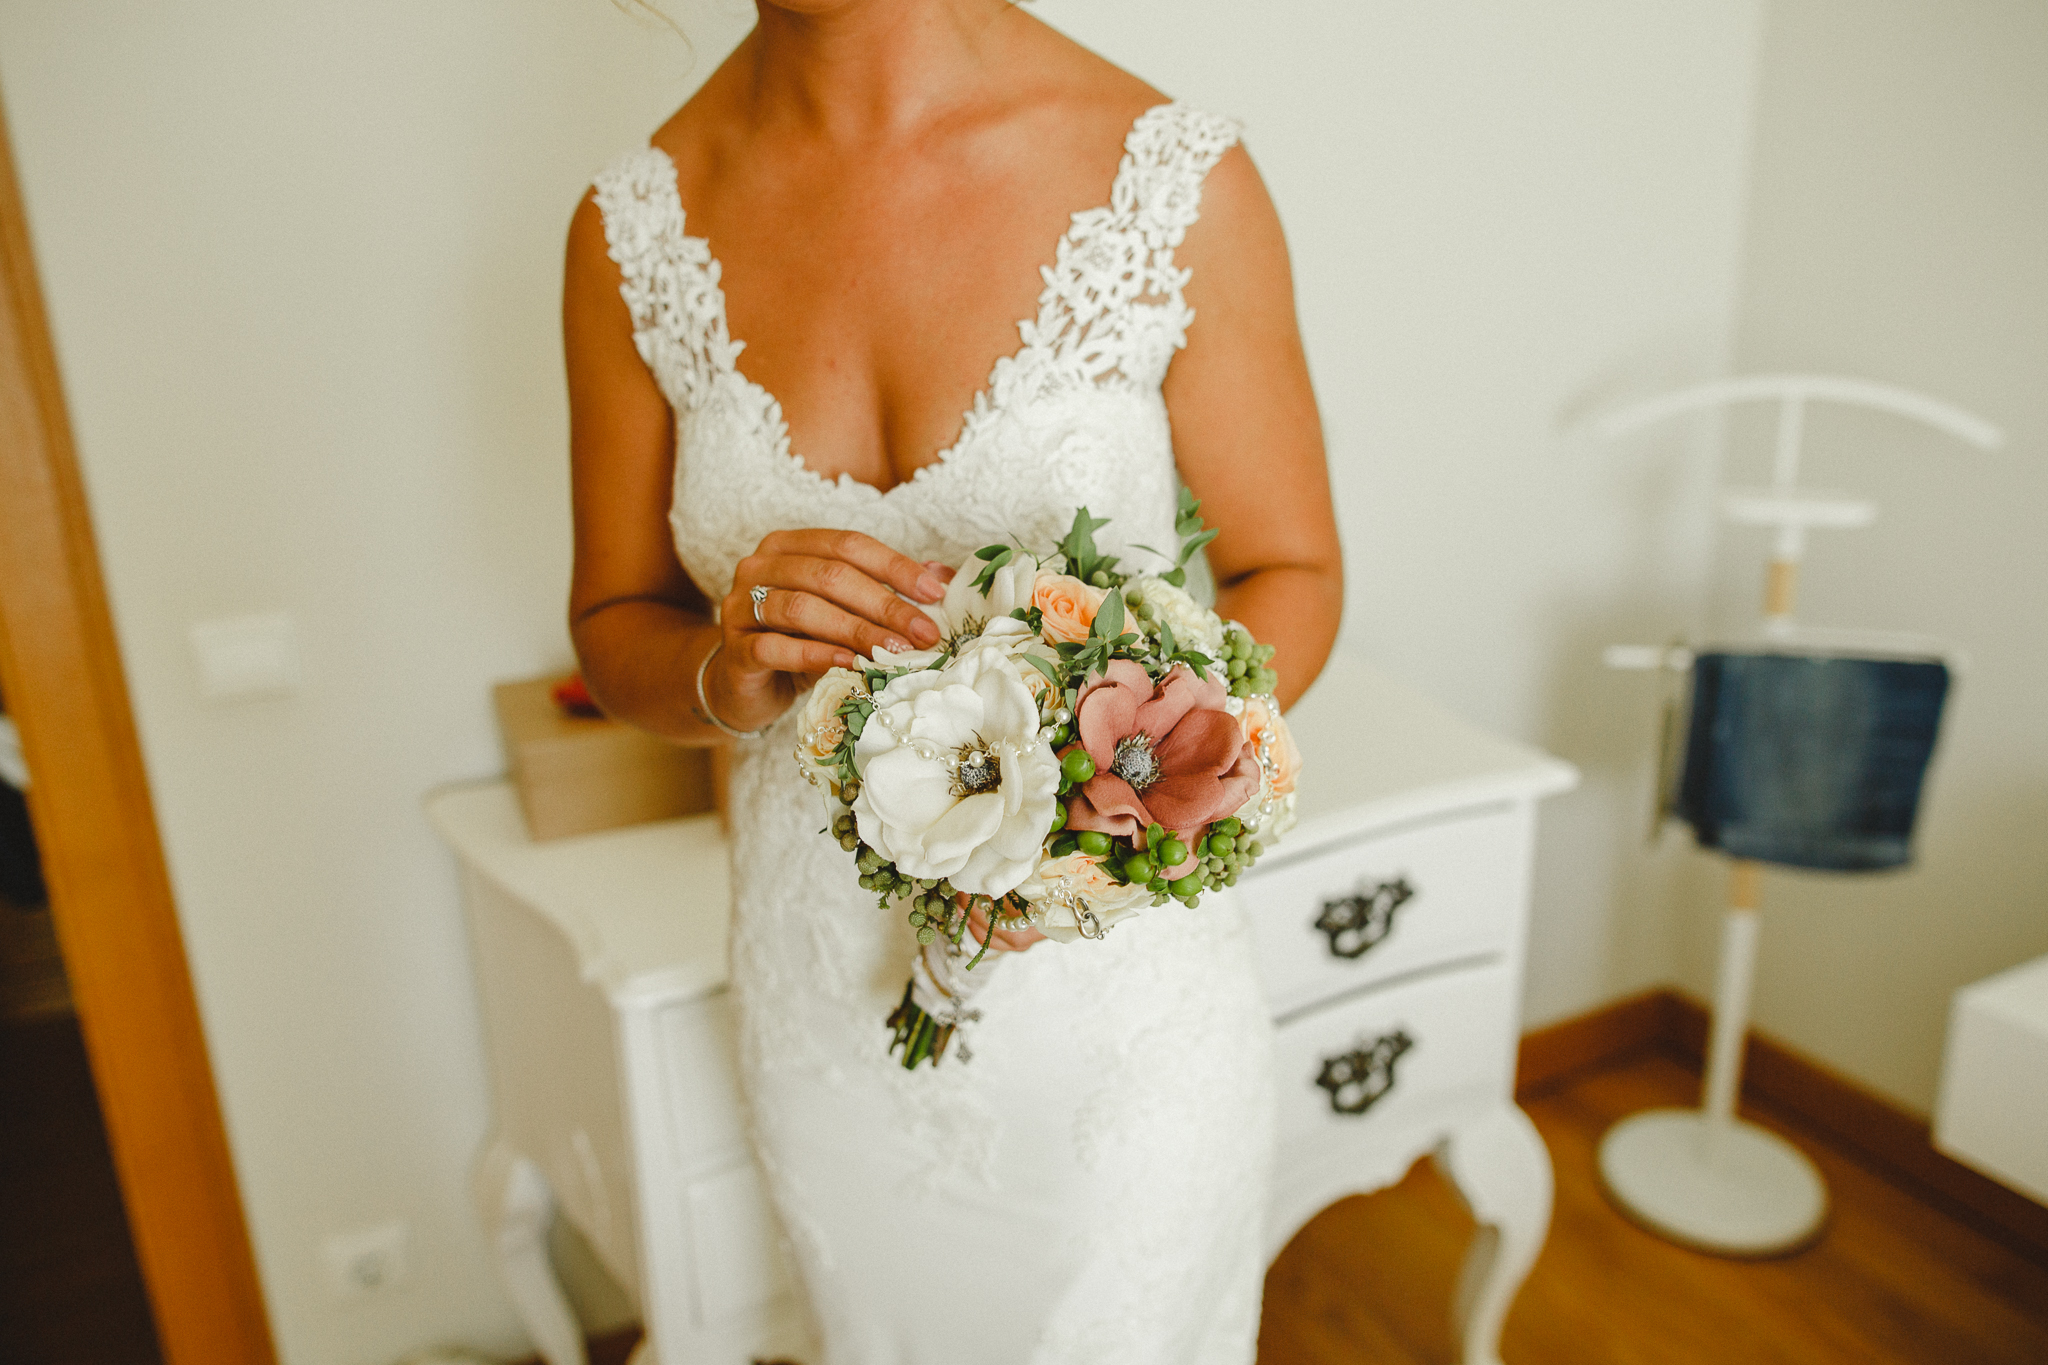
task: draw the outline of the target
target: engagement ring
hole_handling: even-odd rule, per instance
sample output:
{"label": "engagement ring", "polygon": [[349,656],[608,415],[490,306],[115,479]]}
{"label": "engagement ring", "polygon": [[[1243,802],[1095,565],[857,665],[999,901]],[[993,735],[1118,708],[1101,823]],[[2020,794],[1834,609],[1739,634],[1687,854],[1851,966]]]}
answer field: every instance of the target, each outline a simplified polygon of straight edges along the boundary
{"label": "engagement ring", "polygon": [[753,605],[753,612],[758,623],[765,625],[767,624],[763,610],[763,604],[770,591],[769,587],[765,585],[756,585],[750,589],[750,595]]}

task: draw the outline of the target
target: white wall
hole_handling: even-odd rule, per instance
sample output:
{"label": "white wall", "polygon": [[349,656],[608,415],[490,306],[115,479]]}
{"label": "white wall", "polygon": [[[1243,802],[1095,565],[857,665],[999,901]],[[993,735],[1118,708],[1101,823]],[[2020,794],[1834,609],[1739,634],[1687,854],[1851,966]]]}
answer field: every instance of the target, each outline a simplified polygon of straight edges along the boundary
{"label": "white wall", "polygon": [[[466,1168],[487,1120],[466,959],[449,867],[417,815],[428,786],[498,768],[485,685],[567,659],[560,614],[568,551],[554,303],[561,231],[582,180],[688,93],[677,45],[595,0],[293,6],[247,0],[0,0],[0,71],[159,809],[267,1290],[287,1365],[381,1365],[427,1339],[517,1345],[466,1203]],[[1667,976],[1674,951],[1658,888],[1679,855],[1636,851],[1651,698],[1595,665],[1607,639],[1659,636],[1697,612],[1709,537],[1695,510],[1712,462],[1702,445],[1604,451],[1560,432],[1599,396],[1719,372],[1728,359],[1757,3],[1653,8],[1617,0],[1545,4],[1044,0],[1039,11],[1177,94],[1241,115],[1289,224],[1351,560],[1350,642],[1482,722],[1552,747],[1587,767],[1588,787],[1551,808],[1541,873],[1528,1012],[1540,1021]],[[236,707],[199,700],[183,635],[194,620],[267,608],[297,615],[308,667],[298,695]],[[320,1237],[400,1215],[416,1225],[419,1284],[373,1307],[338,1309],[320,1286]],[[708,70],[736,29],[676,1]]]}
{"label": "white wall", "polygon": [[[1904,421],[1816,410],[1809,429],[1814,481],[1874,496],[1882,511],[1873,529],[1817,536],[1805,575],[1802,616],[1816,623],[1921,631],[1946,638],[1972,656],[1952,698],[1923,808],[1915,867],[1869,878],[1772,872],[1767,878],[1756,1009],[1759,1025],[1913,1109],[1931,1108],[1950,994],[1961,984],[2048,951],[2048,711],[2040,700],[2048,662],[2048,152],[2048,7],[2035,0],[1773,0],[1763,54],[1737,358],[1742,370],[1806,369],[1868,375],[1920,388],[1972,408],[2007,429],[2008,448],[1987,456]],[[1725,623],[1753,621],[1763,547],[1755,536],[1730,532],[1717,606]],[[1711,984],[1718,878],[1705,878],[1688,919],[1682,971],[1701,993]],[[1731,461],[1757,480],[1768,433],[1737,428]]]}

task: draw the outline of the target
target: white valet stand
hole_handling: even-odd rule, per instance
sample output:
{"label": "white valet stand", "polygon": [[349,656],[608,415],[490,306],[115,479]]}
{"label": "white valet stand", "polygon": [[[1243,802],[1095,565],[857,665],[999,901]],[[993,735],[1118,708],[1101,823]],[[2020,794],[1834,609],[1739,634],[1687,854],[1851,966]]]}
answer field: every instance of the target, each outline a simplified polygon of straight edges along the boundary
{"label": "white valet stand", "polygon": [[[1623,1210],[1654,1232],[1681,1244],[1725,1256],[1762,1257],[1795,1251],[1818,1234],[1827,1212],[1827,1189],[1812,1162],[1791,1143],[1736,1117],[1758,933],[1761,863],[1737,858],[1732,864],[1701,1108],[1654,1109],[1621,1120],[1602,1139],[1598,1166],[1607,1192]],[[1773,481],[1768,488],[1728,488],[1722,495],[1722,515],[1737,524],[1776,528],[1764,600],[1764,633],[1768,644],[1856,647],[1854,637],[1801,630],[1794,621],[1798,573],[1809,528],[1848,529],[1870,525],[1878,509],[1865,499],[1797,486],[1806,402],[1835,401],[1910,417],[1986,450],[2003,444],[2000,429],[1967,412],[1910,390],[1855,378],[1769,374],[1707,383],[1624,407],[1595,419],[1594,433],[1610,440],[1675,415],[1754,401],[1780,402]],[[1627,646],[1608,649],[1605,660],[1612,667],[1690,669],[1692,650]]]}

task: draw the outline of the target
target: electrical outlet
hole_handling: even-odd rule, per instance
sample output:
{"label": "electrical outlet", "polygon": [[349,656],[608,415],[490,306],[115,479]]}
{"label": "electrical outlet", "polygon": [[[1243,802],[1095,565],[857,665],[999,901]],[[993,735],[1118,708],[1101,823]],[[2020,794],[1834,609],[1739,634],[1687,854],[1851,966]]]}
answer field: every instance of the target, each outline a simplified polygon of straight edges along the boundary
{"label": "electrical outlet", "polygon": [[361,1299],[396,1287],[407,1281],[410,1271],[410,1227],[400,1220],[371,1228],[329,1236],[323,1245],[330,1290],[341,1300]]}

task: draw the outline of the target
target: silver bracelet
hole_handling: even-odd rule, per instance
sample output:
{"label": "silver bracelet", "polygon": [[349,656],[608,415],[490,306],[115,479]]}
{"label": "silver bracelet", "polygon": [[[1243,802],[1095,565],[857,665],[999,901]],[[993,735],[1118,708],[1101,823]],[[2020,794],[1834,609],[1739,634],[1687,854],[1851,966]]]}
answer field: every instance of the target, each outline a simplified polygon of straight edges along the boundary
{"label": "silver bracelet", "polygon": [[750,731],[740,730],[728,724],[716,716],[711,707],[705,692],[705,675],[711,661],[723,646],[722,638],[705,655],[696,673],[696,689],[701,715],[724,734],[737,739],[753,739],[761,737],[770,728],[766,726]]}

